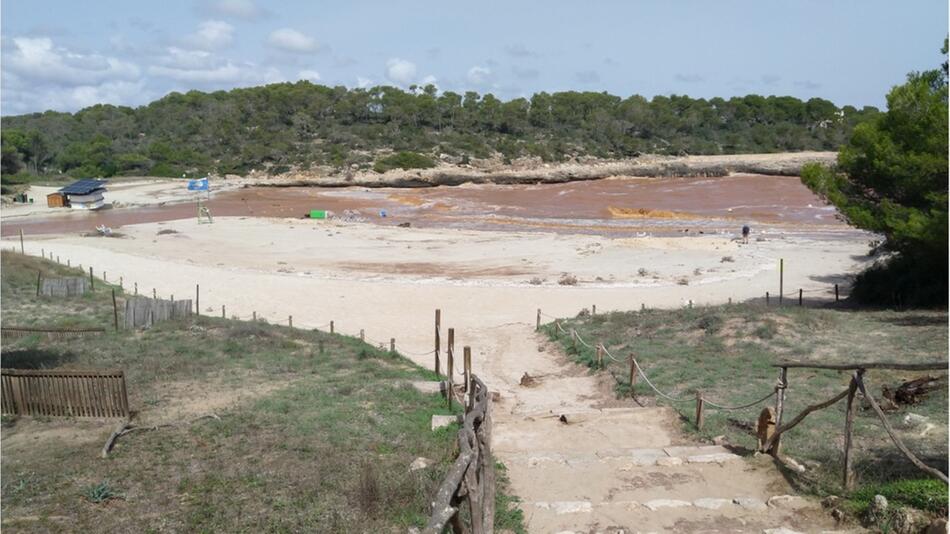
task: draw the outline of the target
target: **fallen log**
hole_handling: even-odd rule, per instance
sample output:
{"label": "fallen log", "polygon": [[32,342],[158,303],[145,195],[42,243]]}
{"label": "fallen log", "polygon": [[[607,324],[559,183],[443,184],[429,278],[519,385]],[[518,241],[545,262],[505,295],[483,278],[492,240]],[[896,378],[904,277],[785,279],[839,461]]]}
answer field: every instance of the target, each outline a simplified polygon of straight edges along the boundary
{"label": "fallen log", "polygon": [[930,375],[904,382],[895,387],[882,386],[882,393],[883,397],[898,405],[902,404],[907,405],[920,403],[930,392],[942,389],[947,387],[946,377],[928,376]]}

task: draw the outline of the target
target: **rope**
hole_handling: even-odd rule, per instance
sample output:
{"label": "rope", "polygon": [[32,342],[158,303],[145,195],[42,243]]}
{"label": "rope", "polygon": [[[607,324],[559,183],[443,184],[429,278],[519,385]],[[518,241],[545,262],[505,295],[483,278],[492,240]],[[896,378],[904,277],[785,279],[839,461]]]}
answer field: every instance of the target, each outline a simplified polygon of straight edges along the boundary
{"label": "rope", "polygon": [[660,391],[649,379],[643,371],[636,360],[634,358],[634,364],[639,374],[643,379],[654,391],[656,393],[662,397],[673,402],[681,402],[694,400],[687,398],[676,398],[666,394]]}
{"label": "rope", "polygon": [[754,406],[767,400],[776,395],[776,390],[774,390],[766,396],[758,400],[748,404],[733,407],[720,405],[708,400],[709,399],[703,398],[703,403],[716,408],[726,410],[738,410],[748,408]]}
{"label": "rope", "polygon": [[430,355],[435,353],[435,349],[422,353],[416,352],[406,351],[397,346],[396,348],[398,353],[414,356],[425,356]]}

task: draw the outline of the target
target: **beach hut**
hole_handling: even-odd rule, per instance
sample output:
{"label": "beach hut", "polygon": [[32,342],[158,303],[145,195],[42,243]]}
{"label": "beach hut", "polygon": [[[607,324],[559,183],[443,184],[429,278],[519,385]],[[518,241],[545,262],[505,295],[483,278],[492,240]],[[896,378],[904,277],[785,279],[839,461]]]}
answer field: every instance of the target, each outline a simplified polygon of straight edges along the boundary
{"label": "beach hut", "polygon": [[95,210],[104,206],[105,204],[103,195],[106,191],[105,187],[106,181],[102,180],[88,179],[83,179],[61,189],[57,192],[65,197],[65,205],[74,209],[82,209]]}
{"label": "beach hut", "polygon": [[47,199],[48,207],[53,208],[58,208],[67,207],[66,202],[65,195],[57,191],[47,195]]}

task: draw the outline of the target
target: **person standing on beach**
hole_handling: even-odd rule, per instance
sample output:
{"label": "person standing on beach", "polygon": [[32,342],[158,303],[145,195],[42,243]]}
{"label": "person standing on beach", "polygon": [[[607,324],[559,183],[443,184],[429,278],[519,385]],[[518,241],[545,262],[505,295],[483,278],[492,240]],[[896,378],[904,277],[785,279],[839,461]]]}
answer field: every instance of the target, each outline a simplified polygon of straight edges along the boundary
{"label": "person standing on beach", "polygon": [[744,225],[741,230],[742,236],[742,241],[744,244],[748,244],[748,241],[750,232],[750,228],[748,225]]}

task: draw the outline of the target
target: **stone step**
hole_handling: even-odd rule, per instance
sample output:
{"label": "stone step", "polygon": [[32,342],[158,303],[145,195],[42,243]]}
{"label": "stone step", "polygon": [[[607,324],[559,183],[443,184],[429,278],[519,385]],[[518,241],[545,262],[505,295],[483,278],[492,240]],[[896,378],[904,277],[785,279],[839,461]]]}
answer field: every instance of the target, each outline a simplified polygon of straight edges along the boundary
{"label": "stone step", "polygon": [[614,460],[617,465],[658,466],[669,467],[686,464],[725,463],[743,458],[722,446],[710,445],[708,446],[672,446],[652,448],[621,448],[604,450],[578,451],[565,453],[549,451],[514,452],[496,449],[498,456],[507,459],[514,463],[523,463],[533,467],[543,466],[548,464],[580,466],[592,463],[601,463]]}
{"label": "stone step", "polygon": [[654,499],[647,501],[624,500],[600,501],[579,500],[573,501],[525,501],[520,504],[531,532],[709,532],[786,532],[822,532],[834,530],[834,521],[812,503],[798,498],[802,502],[776,501],[771,506],[762,501],[744,497],[731,498],[703,497],[692,500],[674,499]]}
{"label": "stone step", "polygon": [[[574,411],[565,413],[558,412],[544,413],[521,417],[515,420],[495,419],[493,446],[496,451],[518,452],[556,449],[563,452],[605,451],[634,448],[660,448],[670,445],[672,437],[667,429],[658,427],[656,414],[650,409],[636,408]],[[673,424],[667,428],[676,428]]]}

